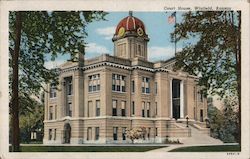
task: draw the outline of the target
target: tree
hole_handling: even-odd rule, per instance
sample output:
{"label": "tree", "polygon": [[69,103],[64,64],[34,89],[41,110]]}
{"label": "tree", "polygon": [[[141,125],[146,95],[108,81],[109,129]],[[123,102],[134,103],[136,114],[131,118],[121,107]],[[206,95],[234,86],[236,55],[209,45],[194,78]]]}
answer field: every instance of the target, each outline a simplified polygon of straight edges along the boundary
{"label": "tree", "polygon": [[[186,42],[185,46],[182,51],[181,51],[176,54],[176,60],[175,69],[181,69],[192,74],[200,77],[199,85],[203,86],[205,95],[210,94],[217,94],[223,98],[227,94],[236,94],[239,102],[239,109],[238,118],[241,119],[241,105],[240,101],[241,95],[241,49],[240,47],[241,43],[241,12],[227,11],[210,11],[206,12],[199,11],[195,12],[188,12],[183,15],[183,21],[176,25],[175,31],[171,35],[173,40]],[[238,130],[241,131],[240,120],[239,121],[239,126]]]}
{"label": "tree", "polygon": [[[37,130],[43,130],[44,111],[44,105],[34,99],[32,99],[32,106],[26,111],[24,111],[20,112],[20,132],[21,142],[25,142],[29,143],[31,140],[31,132]],[[20,98],[20,106],[21,108],[24,103],[23,104],[22,99],[25,103],[25,99]],[[25,107],[24,105],[23,107]]]}
{"label": "tree", "polygon": [[237,116],[238,111],[237,108],[238,105],[237,96],[229,96],[231,97],[227,97],[224,101],[224,106],[222,110],[219,110],[215,107],[211,105],[208,109],[208,115],[210,119],[210,124],[211,136],[212,136],[221,140],[224,142],[239,142],[239,135],[237,130],[239,122],[239,120]]}
{"label": "tree", "polygon": [[71,54],[73,59],[78,52],[84,54],[85,38],[87,34],[85,29],[87,24],[95,20],[103,20],[106,13],[93,11],[84,12],[76,11],[66,12],[26,11],[27,12],[18,11],[14,12],[10,12],[9,17],[9,39],[10,69],[10,95],[11,99],[9,104],[11,117],[12,141],[12,151],[19,151],[19,101],[20,97],[26,98],[28,103],[31,101],[30,96],[31,94],[38,95],[44,83],[52,82],[57,82],[56,70],[49,70],[44,67],[45,60],[50,56],[53,61],[58,54]]}
{"label": "tree", "polygon": [[134,140],[138,139],[145,138],[146,132],[146,131],[145,127],[136,127],[129,130],[126,130],[126,137],[128,137],[132,142],[133,144],[134,142]]}

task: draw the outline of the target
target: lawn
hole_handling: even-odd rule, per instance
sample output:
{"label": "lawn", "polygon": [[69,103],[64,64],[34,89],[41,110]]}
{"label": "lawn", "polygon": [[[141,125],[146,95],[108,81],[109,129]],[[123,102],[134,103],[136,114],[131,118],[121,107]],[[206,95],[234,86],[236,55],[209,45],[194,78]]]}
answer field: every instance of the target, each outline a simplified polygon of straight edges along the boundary
{"label": "lawn", "polygon": [[237,151],[241,151],[241,149],[240,145],[222,145],[218,146],[199,146],[183,147],[175,149],[174,149],[168,152],[226,152]]}
{"label": "lawn", "polygon": [[167,146],[21,146],[21,152],[143,152],[155,149],[166,147]]}

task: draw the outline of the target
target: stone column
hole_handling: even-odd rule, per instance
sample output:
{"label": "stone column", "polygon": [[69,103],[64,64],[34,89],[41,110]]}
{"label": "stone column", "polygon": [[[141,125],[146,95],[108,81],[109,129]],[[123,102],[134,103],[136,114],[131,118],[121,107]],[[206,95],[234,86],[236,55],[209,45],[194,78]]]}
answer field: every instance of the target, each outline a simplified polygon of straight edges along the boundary
{"label": "stone column", "polygon": [[184,118],[184,82],[185,81],[181,80],[180,85],[180,118]]}

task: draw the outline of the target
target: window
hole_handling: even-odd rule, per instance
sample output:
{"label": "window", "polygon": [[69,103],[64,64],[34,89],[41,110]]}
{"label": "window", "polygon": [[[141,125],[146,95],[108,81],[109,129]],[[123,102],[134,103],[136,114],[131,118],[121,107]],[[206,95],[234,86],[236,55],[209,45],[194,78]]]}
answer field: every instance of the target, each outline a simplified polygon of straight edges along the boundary
{"label": "window", "polygon": [[99,127],[96,127],[95,130],[95,140],[99,140]]}
{"label": "window", "polygon": [[147,117],[150,117],[150,104],[151,103],[147,102]]}
{"label": "window", "polygon": [[122,130],[122,140],[126,140],[126,127],[123,127]]}
{"label": "window", "polygon": [[72,103],[68,103],[67,108],[68,106],[67,110],[68,110],[66,114],[66,116],[68,116],[72,117]]}
{"label": "window", "polygon": [[203,92],[204,91],[200,90],[199,95],[199,101],[202,102],[203,102]]}
{"label": "window", "polygon": [[90,117],[92,113],[91,114],[92,110],[92,101],[88,101],[87,115],[87,117]]}
{"label": "window", "polygon": [[122,116],[126,116],[126,102],[125,101],[121,101],[121,114]]}
{"label": "window", "polygon": [[132,101],[132,105],[131,112],[132,115],[135,115],[135,103],[136,102]]}
{"label": "window", "polygon": [[125,76],[120,75],[116,74],[112,74],[112,91],[122,92],[126,92],[125,85]]}
{"label": "window", "polygon": [[144,93],[149,94],[150,92],[150,79],[146,77],[143,77],[142,80],[142,93]]}
{"label": "window", "polygon": [[49,135],[48,136],[50,141],[52,138],[52,129],[49,129]]}
{"label": "window", "polygon": [[135,91],[135,81],[132,81],[132,93],[136,92]]}
{"label": "window", "polygon": [[145,102],[142,102],[142,117],[145,117]]}
{"label": "window", "polygon": [[73,93],[73,88],[72,81],[72,77],[66,77],[65,79],[66,89],[67,95],[72,95]]}
{"label": "window", "polygon": [[50,98],[55,98],[56,96],[56,84],[51,84],[50,87]]}
{"label": "window", "polygon": [[158,128],[155,128],[155,136],[158,136]]}
{"label": "window", "polygon": [[156,81],[155,83],[155,94],[159,93],[158,92],[158,85]]}
{"label": "window", "polygon": [[91,92],[95,92],[100,91],[100,74],[97,74],[89,76],[88,87],[88,91]]}
{"label": "window", "polygon": [[117,136],[118,132],[118,127],[113,127],[113,140],[117,140],[118,138],[118,134]]}
{"label": "window", "polygon": [[53,120],[53,106],[50,106],[49,109],[49,120]]}
{"label": "window", "polygon": [[87,129],[87,140],[92,140],[92,129],[93,128],[89,127]]}
{"label": "window", "polygon": [[96,116],[100,116],[100,100],[96,100]]}
{"label": "window", "polygon": [[56,129],[54,129],[54,140],[56,140]]}
{"label": "window", "polygon": [[55,105],[55,119],[57,119],[57,105]]}
{"label": "window", "polygon": [[117,100],[113,100],[112,103],[112,114],[113,116],[117,116]]}
{"label": "window", "polygon": [[156,101],[155,103],[155,114],[157,117],[158,113],[158,106]]}
{"label": "window", "polygon": [[152,128],[148,128],[148,135],[147,133],[148,137],[147,135],[148,139],[150,139],[151,129]]}

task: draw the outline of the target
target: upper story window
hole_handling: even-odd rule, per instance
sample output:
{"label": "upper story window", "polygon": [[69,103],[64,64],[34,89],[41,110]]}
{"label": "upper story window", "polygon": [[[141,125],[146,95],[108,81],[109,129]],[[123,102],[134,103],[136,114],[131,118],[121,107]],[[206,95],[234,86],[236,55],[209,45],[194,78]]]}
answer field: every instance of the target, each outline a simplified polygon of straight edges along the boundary
{"label": "upper story window", "polygon": [[117,116],[117,100],[113,100],[112,103],[112,116]]}
{"label": "upper story window", "polygon": [[49,109],[49,120],[52,120],[53,118],[53,106],[50,106]]}
{"label": "upper story window", "polygon": [[122,116],[126,116],[126,101],[121,101],[121,114]]}
{"label": "upper story window", "polygon": [[131,114],[134,115],[135,115],[135,103],[136,102],[132,101],[132,105],[131,108],[132,106],[131,110]]}
{"label": "upper story window", "polygon": [[112,74],[112,91],[122,92],[126,92],[125,87],[125,76],[116,74]]}
{"label": "upper story window", "polygon": [[100,100],[96,100],[96,116],[100,116]]}
{"label": "upper story window", "polygon": [[151,103],[147,102],[147,117],[150,117],[150,104]]}
{"label": "upper story window", "polygon": [[142,102],[142,117],[145,117],[145,102]]}
{"label": "upper story window", "polygon": [[66,116],[68,116],[72,117],[72,103],[68,103],[67,105]]}
{"label": "upper story window", "polygon": [[149,94],[150,92],[150,79],[146,77],[143,77],[142,80],[142,93],[144,93]]}
{"label": "upper story window", "polygon": [[200,90],[199,95],[199,102],[203,102],[203,92],[204,91]]}
{"label": "upper story window", "polygon": [[64,82],[65,86],[67,95],[72,95],[73,94],[73,90],[72,77],[66,77],[65,80],[65,84]]}
{"label": "upper story window", "polygon": [[88,89],[89,87],[88,91],[90,92],[93,92],[100,91],[100,74],[97,74],[89,76]]}
{"label": "upper story window", "polygon": [[132,84],[132,93],[136,92],[135,91],[135,81],[133,79]]}
{"label": "upper story window", "polygon": [[51,84],[50,87],[50,98],[55,98],[56,96],[56,84]]}

